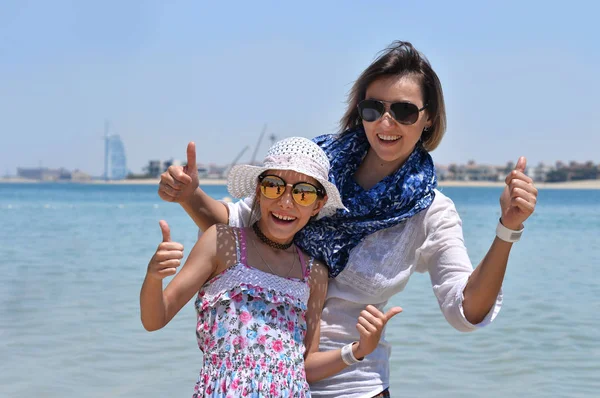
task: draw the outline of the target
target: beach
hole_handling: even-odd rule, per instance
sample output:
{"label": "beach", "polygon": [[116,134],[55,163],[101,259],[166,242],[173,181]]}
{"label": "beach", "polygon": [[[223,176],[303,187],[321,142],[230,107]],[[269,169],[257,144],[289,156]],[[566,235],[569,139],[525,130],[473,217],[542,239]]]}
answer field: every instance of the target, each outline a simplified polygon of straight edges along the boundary
{"label": "beach", "polygon": [[[538,189],[589,189],[600,190],[600,179],[592,180],[572,181],[551,183],[540,182],[536,182],[535,185]],[[154,185],[158,186],[160,179],[148,178],[136,179],[114,180],[107,181],[101,180],[77,181],[65,181],[65,183],[90,184],[105,184],[128,185]],[[503,181],[494,182],[490,181],[456,181],[446,180],[444,181],[438,181],[438,187],[502,187],[505,185]],[[12,178],[0,178],[0,183],[49,183],[45,181],[42,181],[10,177]],[[200,186],[208,186],[227,185],[227,180],[223,179],[200,179]]]}

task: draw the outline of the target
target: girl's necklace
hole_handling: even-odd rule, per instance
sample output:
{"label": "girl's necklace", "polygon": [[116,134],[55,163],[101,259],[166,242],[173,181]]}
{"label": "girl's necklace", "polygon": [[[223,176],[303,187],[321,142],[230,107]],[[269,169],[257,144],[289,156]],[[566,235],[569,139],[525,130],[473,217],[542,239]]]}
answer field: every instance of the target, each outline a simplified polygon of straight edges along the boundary
{"label": "girl's necklace", "polygon": [[[260,253],[260,252],[256,244],[254,239],[250,239],[256,251],[263,262],[271,272],[272,274],[277,276],[281,276],[282,275],[277,274],[272,268],[264,259]],[[285,279],[289,277],[294,267],[296,260],[296,256],[293,252],[293,257],[294,259],[292,264],[285,277]]]}
{"label": "girl's necklace", "polygon": [[252,226],[253,231],[254,231],[257,236],[262,242],[275,249],[281,250],[285,250],[289,248],[293,243],[293,239],[290,243],[284,244],[272,241],[272,240],[265,236],[258,226],[258,222],[255,222]]}

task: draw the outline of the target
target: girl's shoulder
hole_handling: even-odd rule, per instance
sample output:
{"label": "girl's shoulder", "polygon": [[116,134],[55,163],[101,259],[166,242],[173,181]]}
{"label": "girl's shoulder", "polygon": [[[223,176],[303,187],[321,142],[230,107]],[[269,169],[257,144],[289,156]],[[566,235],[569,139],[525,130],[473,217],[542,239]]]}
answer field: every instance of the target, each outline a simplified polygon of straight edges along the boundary
{"label": "girl's shoulder", "polygon": [[310,268],[309,280],[314,280],[316,279],[321,280],[328,280],[328,268],[326,263],[311,256],[303,250],[299,248],[300,252],[301,252],[307,267],[311,267]]}
{"label": "girl's shoulder", "polygon": [[218,223],[209,228],[214,228],[217,235],[217,240],[227,239],[228,240],[237,240],[241,239],[243,235],[247,234],[246,227],[229,226],[228,224]]}
{"label": "girl's shoulder", "polygon": [[226,224],[218,223],[211,226],[203,232],[203,236],[209,234],[214,236],[217,241],[220,241],[224,239],[230,239],[235,236],[235,230],[240,228],[232,227]]}
{"label": "girl's shoulder", "polygon": [[226,224],[216,224],[209,228],[214,228],[215,237],[217,246],[217,255],[222,263],[227,267],[230,266],[238,261],[238,249],[243,238],[243,228],[233,227]]}

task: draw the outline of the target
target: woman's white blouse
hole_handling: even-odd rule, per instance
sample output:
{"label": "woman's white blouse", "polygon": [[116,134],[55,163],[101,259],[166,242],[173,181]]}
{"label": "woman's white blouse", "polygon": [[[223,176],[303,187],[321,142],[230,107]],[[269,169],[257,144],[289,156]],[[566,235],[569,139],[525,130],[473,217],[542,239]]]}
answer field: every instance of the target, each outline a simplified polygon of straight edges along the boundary
{"label": "woman's white blouse", "polygon": [[[473,269],[464,244],[461,220],[452,201],[436,189],[435,198],[430,207],[402,223],[369,235],[351,251],[347,266],[336,278],[329,281],[327,297],[322,315],[320,351],[340,348],[344,345],[359,339],[356,325],[359,314],[367,304],[371,304],[383,311],[390,297],[402,291],[414,272],[429,272],[433,290],[443,314],[448,322],[459,331],[468,332],[484,326],[493,321],[502,306],[502,290],[494,306],[480,324],[473,325],[465,318],[462,305],[464,288]],[[378,348],[360,363],[346,368],[335,376],[311,385],[311,394],[316,397],[370,397],[389,387],[389,361],[391,347],[385,340],[385,331]],[[250,215],[250,199],[227,204],[229,209],[229,225],[234,226],[244,226]]]}

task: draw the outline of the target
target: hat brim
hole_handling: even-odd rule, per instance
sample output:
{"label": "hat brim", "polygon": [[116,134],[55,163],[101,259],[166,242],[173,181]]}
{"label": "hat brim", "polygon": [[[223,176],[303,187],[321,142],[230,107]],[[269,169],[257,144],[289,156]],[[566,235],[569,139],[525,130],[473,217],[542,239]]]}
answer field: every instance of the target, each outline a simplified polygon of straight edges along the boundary
{"label": "hat brim", "polygon": [[[236,198],[243,198],[255,195],[259,176],[266,171],[273,168],[249,165],[237,165],[232,167],[228,174],[227,185],[229,193]],[[328,181],[318,176],[306,171],[297,170],[297,167],[280,167],[276,170],[290,170],[307,175],[317,180],[323,187],[327,194],[327,201],[317,216],[317,219],[334,215],[338,209],[347,210],[343,203],[339,192],[335,185]]]}

